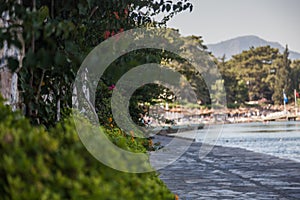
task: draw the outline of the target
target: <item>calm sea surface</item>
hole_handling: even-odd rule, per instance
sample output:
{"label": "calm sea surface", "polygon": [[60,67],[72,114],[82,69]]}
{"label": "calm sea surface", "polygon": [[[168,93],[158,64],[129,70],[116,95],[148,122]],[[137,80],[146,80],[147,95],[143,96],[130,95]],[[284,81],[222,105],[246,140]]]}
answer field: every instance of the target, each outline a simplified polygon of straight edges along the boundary
{"label": "calm sea surface", "polygon": [[[199,131],[195,140],[210,143],[214,143],[218,145],[230,147],[238,147],[261,153],[268,154],[283,158],[291,159],[300,162],[300,122],[290,121],[283,122],[255,123],[236,124],[232,124],[216,125],[205,128]],[[213,133],[214,135],[212,140],[207,139],[208,135],[212,135]]]}

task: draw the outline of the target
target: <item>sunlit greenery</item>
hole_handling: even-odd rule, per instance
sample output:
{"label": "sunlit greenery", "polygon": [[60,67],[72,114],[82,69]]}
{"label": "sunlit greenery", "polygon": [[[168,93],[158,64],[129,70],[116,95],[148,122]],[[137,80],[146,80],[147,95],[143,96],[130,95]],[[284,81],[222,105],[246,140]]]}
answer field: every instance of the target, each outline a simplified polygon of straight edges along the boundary
{"label": "sunlit greenery", "polygon": [[[99,161],[92,157],[82,144],[75,130],[74,123],[70,120],[65,120],[54,127],[47,131],[42,127],[32,127],[27,119],[18,112],[12,113],[9,107],[4,105],[0,101],[0,172],[1,176],[0,185],[0,189],[1,199],[10,199],[17,200],[26,199],[30,200],[39,199],[113,199],[117,200],[122,199],[174,199],[174,196],[158,178],[156,173],[133,174],[120,172],[103,165]],[[127,136],[119,129],[113,128],[107,130],[107,134],[115,144],[128,150],[136,152],[146,152],[145,146],[149,147],[148,140],[137,140],[131,136]]]}

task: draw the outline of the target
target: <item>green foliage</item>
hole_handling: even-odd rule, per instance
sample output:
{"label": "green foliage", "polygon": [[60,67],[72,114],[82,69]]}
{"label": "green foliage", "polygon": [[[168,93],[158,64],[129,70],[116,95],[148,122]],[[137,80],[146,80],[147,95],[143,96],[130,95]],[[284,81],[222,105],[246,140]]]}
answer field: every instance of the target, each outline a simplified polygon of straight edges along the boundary
{"label": "green foliage", "polygon": [[[98,113],[103,113],[99,116],[102,125],[106,123],[108,118],[112,117],[110,110],[110,101],[105,100],[103,97],[110,98],[112,93],[108,88],[113,85],[115,85],[121,76],[133,68],[148,63],[154,63],[163,65],[184,75],[194,90],[198,98],[204,103],[209,103],[210,99],[207,86],[205,84],[204,80],[199,72],[187,61],[172,53],[155,49],[144,49],[137,51],[133,51],[122,56],[110,65],[106,70],[98,86],[96,97],[96,109]],[[135,123],[139,123],[139,118],[148,111],[144,106],[140,106],[145,104],[152,105],[159,99],[164,102],[175,102],[174,92],[158,84],[147,84],[142,86],[135,91],[131,97],[129,106],[130,116]],[[188,56],[199,52],[198,47],[205,51],[206,48],[203,44],[201,37],[192,36],[190,37],[181,37],[178,31],[170,32],[155,33],[158,34],[164,34],[169,43],[175,47],[182,49],[187,49],[183,52]],[[122,103],[122,93],[126,92],[116,88],[120,94],[119,98]],[[140,75],[142,78],[148,71],[144,71]],[[132,83],[129,82],[125,84],[128,86]],[[189,90],[181,90],[184,91],[189,92]]]}
{"label": "green foliage", "polygon": [[[185,60],[178,56],[173,55],[169,55],[163,58],[161,64],[166,66],[182,74],[187,80],[196,94],[198,100],[199,100],[204,104],[210,104],[211,100],[209,95],[209,91],[202,74],[210,74],[209,68],[206,62],[208,60],[207,58],[206,51],[207,47],[203,43],[201,36],[194,36],[182,37],[179,35],[170,35],[169,40],[174,42],[176,47],[180,47],[180,49],[184,49],[184,52],[182,52],[186,57],[191,59],[195,55],[199,55],[198,61],[192,60]],[[198,71],[191,63],[197,64],[202,63],[201,70],[203,71]],[[202,57],[203,55],[206,55],[203,60]],[[199,54],[200,50],[203,54]]]}
{"label": "green foliage", "polygon": [[[111,111],[110,99],[113,90],[109,89],[111,86],[115,85],[120,78],[127,72],[131,69],[140,65],[148,63],[155,63],[160,64],[163,54],[160,50],[144,49],[146,50],[133,51],[119,58],[108,67],[103,76],[97,87],[96,100],[96,109],[98,113],[101,122],[104,124],[107,119],[112,116]],[[130,100],[130,113],[133,120],[137,123],[141,113],[143,113],[142,108],[138,105],[145,102],[151,102],[153,98],[157,98],[163,91],[163,87],[153,84],[147,84],[136,90],[132,96]],[[120,103],[123,103],[122,98],[122,94],[127,91],[121,91],[117,88],[119,94]],[[128,82],[130,83],[126,83],[128,86],[132,83]],[[144,76],[144,74],[140,74],[140,76]],[[144,72],[145,74],[148,72]]]}
{"label": "green foliage", "polygon": [[283,88],[290,99],[293,95],[292,89],[299,89],[298,72],[298,66],[296,60],[292,66],[288,56],[288,47],[283,54],[279,53],[278,49],[271,48],[270,46],[266,46],[262,47],[252,48],[237,55],[236,55],[229,61],[225,62],[225,57],[221,59],[218,63],[219,68],[223,76],[227,95],[227,100],[230,104],[235,102],[242,103],[248,100],[257,100],[263,98],[265,98],[278,104],[281,104],[283,100]]}
{"label": "green foliage", "polygon": [[215,106],[223,105],[221,100],[224,99],[224,98],[226,94],[223,92],[226,92],[222,90],[222,86],[224,85],[224,80],[217,80],[215,84],[213,85],[212,86],[212,93],[214,94],[211,94],[213,97],[215,101],[216,102],[212,102],[217,105]]}
{"label": "green foliage", "polygon": [[[91,156],[82,144],[75,130],[74,124],[70,121],[66,120],[48,131],[41,127],[32,127],[27,119],[25,119],[19,112],[11,113],[10,108],[0,103],[0,173],[1,177],[0,182],[0,199],[13,199],[17,200],[28,199],[32,200],[37,199],[107,199],[115,200],[126,199],[174,199],[174,196],[158,178],[156,173],[132,174],[120,172],[107,167],[102,164]],[[125,137],[119,129],[107,130],[108,135],[117,144],[124,147],[125,149],[137,152],[144,152],[146,151],[141,142],[130,137]]]}
{"label": "green foliage", "polygon": [[232,109],[236,109],[240,107],[242,105],[238,103],[237,104],[233,103],[228,103],[227,106],[227,108]]}
{"label": "green foliage", "polygon": [[300,86],[300,60],[294,60],[291,64],[291,74],[290,72],[291,78],[291,85],[292,89],[297,89],[298,93],[299,92]]}
{"label": "green foliage", "polygon": [[[9,46],[13,45],[25,51],[24,59],[19,63],[12,59],[9,60],[9,68],[18,73],[19,81],[18,81],[22,104],[27,116],[33,124],[43,124],[48,127],[53,126],[58,119],[60,112],[59,106],[68,110],[71,106],[72,84],[82,61],[90,50],[107,38],[125,30],[150,24],[157,26],[161,25],[165,25],[167,21],[176,14],[185,10],[192,10],[192,5],[186,0],[179,0],[175,2],[167,1],[163,0],[159,1],[147,1],[125,0],[119,1],[113,0],[64,0],[60,1],[54,0],[44,1],[40,0],[22,1],[22,6],[16,0],[0,0],[0,13],[9,12],[10,18],[7,22],[9,26],[0,28],[0,46],[6,40]],[[154,21],[153,17],[161,13],[165,15],[164,19],[159,22]]]}
{"label": "green foliage", "polygon": [[235,71],[236,76],[238,80],[243,80],[248,86],[249,100],[256,100],[264,97],[270,99],[270,96],[266,96],[265,90],[268,88],[268,83],[263,81],[268,75],[272,65],[271,65],[274,60],[278,57],[278,50],[270,47],[271,46],[265,46],[267,47],[250,48],[250,50],[244,52],[238,55],[234,56],[230,64],[234,66],[231,70]]}
{"label": "green foliage", "polygon": [[275,63],[276,75],[274,83],[274,87],[273,90],[274,92],[272,96],[272,100],[277,104],[281,104],[283,101],[283,90],[285,90],[285,93],[288,94],[289,97],[291,93],[292,94],[293,94],[291,86],[290,72],[291,72],[290,64],[291,62],[288,58],[288,49],[287,46],[282,56],[279,57],[274,63]]}
{"label": "green foliage", "polygon": [[95,102],[96,111],[99,117],[99,121],[100,125],[107,127],[110,127],[112,120],[111,106],[110,102],[111,103],[110,99],[112,94],[112,90],[109,89],[109,86],[100,81],[97,88]]}

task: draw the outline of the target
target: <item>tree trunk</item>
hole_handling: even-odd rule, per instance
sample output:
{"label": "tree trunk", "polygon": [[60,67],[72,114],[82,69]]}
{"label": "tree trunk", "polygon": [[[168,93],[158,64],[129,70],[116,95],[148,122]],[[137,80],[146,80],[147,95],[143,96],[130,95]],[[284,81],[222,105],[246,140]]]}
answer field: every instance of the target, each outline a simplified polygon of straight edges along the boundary
{"label": "tree trunk", "polygon": [[[6,100],[6,104],[10,104],[11,90],[11,83],[12,73],[11,75],[9,68],[8,70],[6,66],[2,66],[1,68],[0,66],[0,89],[2,97]],[[1,56],[3,56],[4,55],[0,55]]]}
{"label": "tree trunk", "polygon": [[[22,47],[21,51],[15,47],[11,47],[9,48],[6,41],[4,41],[3,48],[0,52],[0,92],[4,99],[5,99],[7,104],[11,105],[13,111],[14,111],[20,107],[18,85],[18,77],[17,73],[22,66],[22,64],[23,56],[25,52],[24,41],[22,37],[21,30],[20,31],[19,35],[18,33],[18,38],[20,41],[23,47]],[[11,72],[7,65],[7,60],[5,60],[9,57],[14,57],[18,59],[19,61],[19,69],[16,70],[16,72]],[[2,13],[4,21],[0,21],[0,27],[8,27],[8,22],[10,18],[8,12],[3,12],[5,13]]]}

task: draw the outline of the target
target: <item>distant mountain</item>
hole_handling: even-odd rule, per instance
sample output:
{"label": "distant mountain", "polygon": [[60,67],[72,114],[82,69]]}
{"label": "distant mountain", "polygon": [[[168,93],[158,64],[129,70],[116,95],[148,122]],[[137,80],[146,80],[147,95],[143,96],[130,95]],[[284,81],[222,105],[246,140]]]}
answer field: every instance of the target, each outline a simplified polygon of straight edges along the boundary
{"label": "distant mountain", "polygon": [[[235,55],[240,53],[245,50],[249,50],[249,48],[253,46],[253,47],[266,46],[268,45],[274,48],[277,48],[282,53],[284,50],[286,48],[277,42],[270,42],[260,38],[256,36],[242,36],[240,37],[239,37],[220,42],[220,43],[205,45],[209,48],[207,49],[212,52],[212,54],[218,58],[220,58],[225,54],[227,60],[231,58],[232,55]],[[299,53],[289,50],[289,58],[293,60],[298,59],[300,59],[300,53]]]}

